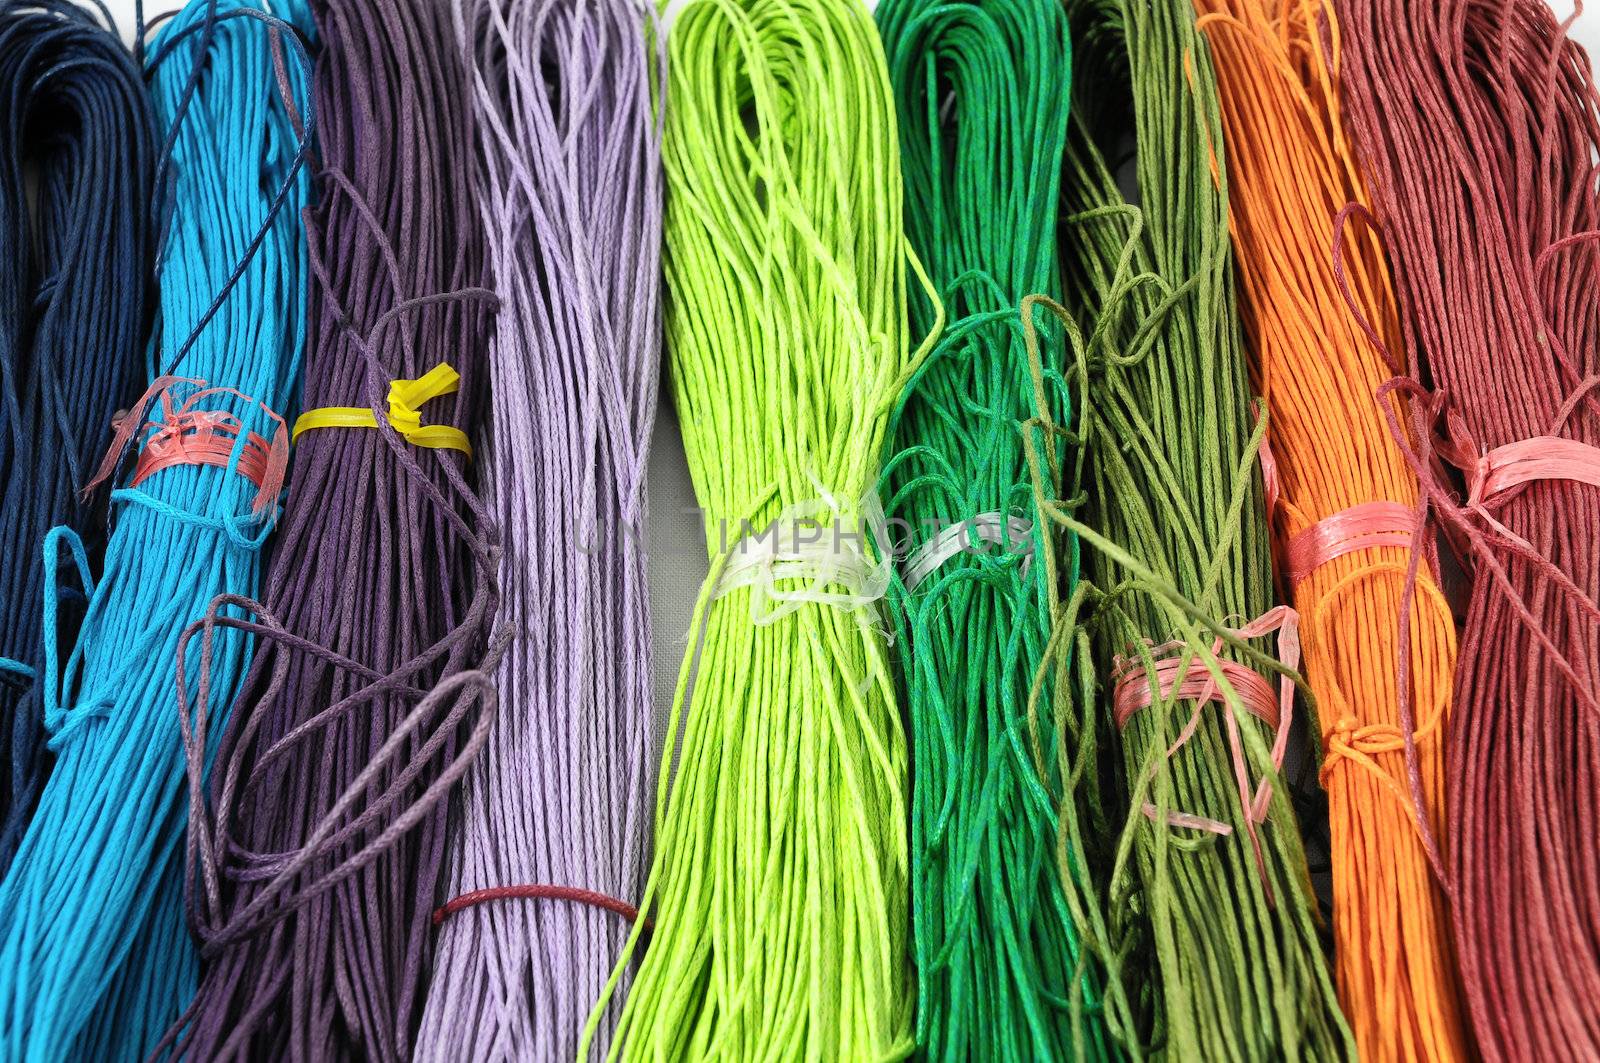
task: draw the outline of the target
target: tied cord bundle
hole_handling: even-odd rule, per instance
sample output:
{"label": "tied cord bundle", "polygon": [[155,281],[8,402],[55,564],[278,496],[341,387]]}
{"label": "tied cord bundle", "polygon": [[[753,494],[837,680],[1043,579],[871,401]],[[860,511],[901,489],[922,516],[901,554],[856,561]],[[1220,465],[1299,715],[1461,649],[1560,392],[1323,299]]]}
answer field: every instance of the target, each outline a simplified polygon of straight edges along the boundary
{"label": "tied cord bundle", "polygon": [[[1060,176],[1068,126],[1070,51],[1065,15],[1051,0],[969,0],[949,4],[888,0],[877,13],[898,104],[908,237],[939,291],[951,323],[903,394],[891,423],[887,513],[916,544],[890,588],[913,751],[911,856],[913,944],[919,983],[916,1032],[919,1050],[931,1059],[1105,1057],[1110,1050],[1100,1010],[1099,972],[1088,954],[1079,920],[1103,940],[1103,918],[1085,878],[1058,877],[1054,726],[1030,717],[1030,689],[1049,636],[1057,570],[1034,555],[1036,515],[1022,432],[1040,392],[1062,420],[1071,405],[1056,365],[1031,373],[1017,307],[1027,293],[1060,289],[1056,255]],[[939,303],[913,293],[910,317],[915,334],[937,328]],[[1072,836],[1074,863],[1084,868],[1084,842]]]}
{"label": "tied cord bundle", "polygon": [[[1281,570],[1304,625],[1307,683],[1314,692],[1324,747],[1322,778],[1329,800],[1337,983],[1363,1059],[1452,1060],[1465,1058],[1463,1015],[1458,1008],[1445,891],[1436,883],[1416,815],[1442,812],[1447,720],[1455,656],[1454,619],[1432,576],[1422,569],[1404,645],[1400,628],[1417,500],[1416,478],[1391,437],[1375,395],[1389,374],[1344,303],[1341,286],[1389,350],[1401,350],[1389,272],[1371,231],[1353,235],[1340,224],[1337,268],[1331,250],[1341,209],[1365,197],[1345,132],[1320,25],[1332,16],[1324,4],[1281,0],[1195,0],[1215,59],[1227,151],[1231,217],[1245,331],[1271,419],[1269,436],[1281,485],[1277,524]],[[1408,743],[1422,798],[1414,801],[1408,767]]]}
{"label": "tied cord bundle", "polygon": [[[85,551],[70,529],[55,529],[46,540],[47,557],[69,549],[90,597],[76,645],[63,664],[52,645],[54,587],[46,584],[44,720],[57,761],[0,892],[11,913],[0,946],[0,1044],[9,1058],[141,1059],[175,1016],[198,976],[199,961],[184,925],[180,852],[184,828],[182,744],[172,685],[182,631],[217,594],[254,592],[263,544],[273,527],[287,441],[281,416],[294,401],[303,336],[304,262],[297,208],[310,189],[303,168],[309,70],[289,28],[257,9],[221,0],[197,0],[162,30],[150,56],[156,117],[168,136],[163,166],[169,212],[162,253],[159,333],[148,354],[151,387],[120,421],[97,480],[110,476],[122,455],[138,452],[137,464],[110,495],[117,517],[98,580],[91,581]],[[211,648],[215,697],[208,710],[221,714],[244,669],[250,643],[234,633]]]}
{"label": "tied cord bundle", "polygon": [[[12,0],[0,6],[0,90],[7,102],[0,140],[0,351],[0,588],[0,733],[9,736],[9,755],[0,759],[0,871],[10,862],[43,779],[42,690],[34,680],[44,660],[40,605],[46,576],[40,545],[50,527],[61,523],[79,530],[92,551],[101,514],[76,495],[92,476],[112,414],[127,397],[153,308],[152,265],[156,238],[151,212],[158,143],[153,112],[137,66],[112,32],[85,9],[61,0]],[[31,180],[37,205],[29,206]]]}
{"label": "tied cord bundle", "polygon": [[[1130,817],[1108,876],[1114,932],[1121,950],[1147,931],[1157,973],[1151,1047],[1181,1058],[1328,1059],[1349,1054],[1349,1036],[1322,953],[1302,844],[1280,770],[1293,704],[1294,616],[1272,605],[1269,553],[1255,458],[1265,418],[1252,434],[1245,364],[1239,348],[1227,238],[1219,118],[1209,58],[1194,28],[1190,0],[1086,1],[1069,5],[1076,45],[1074,125],[1067,166],[1066,286],[1088,338],[1080,339],[1071,315],[1054,307],[1071,340],[1069,369],[1082,405],[1077,433],[1087,451],[1091,514],[1088,524],[1053,503],[1042,511],[1088,543],[1087,569],[1105,593],[1082,591],[1071,599],[1112,655],[1110,713],[1123,749]],[[1104,159],[1129,124],[1131,104],[1141,207],[1126,204]]]}
{"label": "tied cord bundle", "polygon": [[314,282],[304,406],[283,526],[260,603],[218,602],[196,639],[237,624],[264,640],[222,741],[207,803],[194,757],[210,727],[197,713],[191,735],[189,901],[207,968],[193,1005],[173,1032],[177,1051],[191,1059],[409,1059],[421,1015],[445,854],[447,795],[485,741],[494,709],[492,671],[505,640],[489,635],[498,605],[499,532],[470,485],[472,445],[465,430],[481,418],[494,295],[481,286],[486,265],[469,161],[473,140],[467,81],[445,6],[431,0],[334,0],[316,5],[322,170],[321,198],[306,220]]}
{"label": "tied cord bundle", "polygon": [[[610,1055],[623,1058],[879,1058],[911,1049],[912,994],[907,955],[906,751],[878,609],[888,564],[871,559],[878,464],[888,412],[909,368],[899,165],[889,80],[870,15],[850,0],[693,0],[678,13],[667,41],[670,79],[663,151],[668,193],[665,229],[669,368],[714,563],[694,611],[658,785],[654,860],[641,907],[655,926],[616,1029]],[[591,1015],[581,1055],[609,1009],[610,989]],[[621,979],[646,927],[640,921],[612,978]]]}
{"label": "tied cord bundle", "polygon": [[584,1023],[631,928],[622,912],[638,900],[648,865],[649,796],[655,758],[646,572],[644,471],[658,388],[661,195],[658,118],[651,97],[663,65],[646,42],[650,10],[634,0],[471,0],[456,9],[479,118],[481,206],[497,289],[502,293],[491,356],[492,431],[482,457],[488,495],[506,539],[500,579],[506,615],[519,618],[520,630],[497,675],[500,708],[485,749],[462,784],[462,812],[453,830],[439,943],[417,1053],[431,1059],[573,1059]]}
{"label": "tied cord bundle", "polygon": [[[1405,346],[1420,362],[1394,387],[1393,424],[1422,477],[1428,516],[1437,519],[1473,571],[1448,739],[1445,846],[1455,946],[1478,1049],[1486,1059],[1595,1058],[1600,1051],[1600,859],[1600,479],[1600,317],[1594,295],[1600,284],[1600,207],[1593,165],[1600,142],[1600,108],[1587,59],[1541,2],[1504,0],[1424,6],[1380,0],[1338,3],[1346,109],[1395,271]],[[1461,472],[1459,495],[1440,459]]]}

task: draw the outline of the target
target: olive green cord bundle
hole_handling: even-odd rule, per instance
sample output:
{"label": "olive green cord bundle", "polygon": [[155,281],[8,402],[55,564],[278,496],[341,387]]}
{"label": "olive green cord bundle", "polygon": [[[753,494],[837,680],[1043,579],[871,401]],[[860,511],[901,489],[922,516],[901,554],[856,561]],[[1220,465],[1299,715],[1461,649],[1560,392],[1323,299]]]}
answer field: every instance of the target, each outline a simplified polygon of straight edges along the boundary
{"label": "olive green cord bundle", "polygon": [[[1232,632],[1269,613],[1274,601],[1258,457],[1265,418],[1255,425],[1234,307],[1219,116],[1209,58],[1195,31],[1189,0],[1074,0],[1067,5],[1077,47],[1073,130],[1066,173],[1065,287],[1073,312],[1055,308],[1072,342],[1069,375],[1082,404],[1077,429],[1087,453],[1090,508],[1087,520],[1049,503],[1044,513],[1086,543],[1085,570],[1104,595],[1081,583],[1057,628],[1084,620],[1098,633],[1102,716],[1109,717],[1120,657],[1154,702],[1131,714],[1121,732],[1129,820],[1108,881],[1114,929],[1154,958],[1149,1048],[1182,1059],[1331,1059],[1353,1053],[1318,937],[1319,926],[1296,821],[1269,748],[1273,732],[1246,711],[1218,657],[1240,662],[1278,686],[1284,672],[1267,640],[1243,641]],[[1155,658],[1173,653],[1180,669],[1198,661],[1225,699],[1200,706],[1196,733],[1168,756],[1197,707],[1164,694],[1154,675]],[[1246,817],[1228,735],[1237,726],[1250,782],[1272,784],[1263,822]],[[1140,207],[1125,202],[1107,162],[1132,128]],[[1214,638],[1229,648],[1216,658],[1210,652]],[[1199,829],[1208,820],[1229,834]]]}
{"label": "olive green cord bundle", "polygon": [[[891,425],[891,457],[885,462],[886,510],[909,556],[889,589],[913,753],[911,840],[913,947],[918,977],[916,1040],[924,1058],[949,1060],[1107,1058],[1110,1048],[1100,1003],[1100,972],[1082,938],[1105,938],[1103,919],[1083,873],[1064,883],[1055,871],[1060,787],[1051,721],[1029,726],[1029,692],[1049,637],[1056,571],[1033,554],[1037,518],[1022,432],[1041,401],[1066,422],[1071,404],[1059,367],[1047,364],[1036,378],[1023,343],[1019,303],[1027,294],[1060,288],[1056,251],[1060,176],[1067,138],[1071,57],[1065,14],[1054,0],[888,0],[876,11],[898,105],[908,236],[940,294],[951,323],[901,398]],[[913,292],[910,317],[915,335],[936,328],[940,304]],[[926,565],[917,560],[942,541],[950,544]],[[1049,490],[1059,496],[1062,471],[1051,467]],[[1084,868],[1083,844],[1073,838],[1074,864]],[[1076,582],[1076,558],[1069,558],[1064,579]]]}
{"label": "olive green cord bundle", "polygon": [[[912,982],[908,958],[907,753],[880,614],[866,571],[882,568],[857,538],[870,519],[888,412],[909,371],[899,160],[889,82],[872,18],[853,0],[690,0],[670,25],[663,157],[668,193],[664,227],[669,371],[713,564],[695,608],[666,743],[657,802],[655,854],[635,930],[579,1048],[587,1057],[599,1017],[652,927],[612,1040],[613,1059],[868,1059],[904,1055],[911,1050]],[[808,585],[782,577],[792,553],[827,567],[819,547],[854,561]]]}

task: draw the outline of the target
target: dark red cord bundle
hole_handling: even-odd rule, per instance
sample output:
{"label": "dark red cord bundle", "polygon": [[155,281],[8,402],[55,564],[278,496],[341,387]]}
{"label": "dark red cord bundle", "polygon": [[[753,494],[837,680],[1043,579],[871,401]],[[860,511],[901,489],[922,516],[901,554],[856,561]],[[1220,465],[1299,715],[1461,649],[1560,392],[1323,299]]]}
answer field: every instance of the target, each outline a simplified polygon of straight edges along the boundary
{"label": "dark red cord bundle", "polygon": [[1471,572],[1471,591],[1455,685],[1444,859],[1463,986],[1480,1049],[1486,1059],[1600,1059],[1600,607],[1600,396],[1594,388],[1600,368],[1600,219],[1593,164],[1600,147],[1600,111],[1587,57],[1565,35],[1543,0],[1342,0],[1337,4],[1344,97],[1401,292],[1406,345],[1418,358],[1382,398],[1423,482],[1424,508],[1444,529]]}

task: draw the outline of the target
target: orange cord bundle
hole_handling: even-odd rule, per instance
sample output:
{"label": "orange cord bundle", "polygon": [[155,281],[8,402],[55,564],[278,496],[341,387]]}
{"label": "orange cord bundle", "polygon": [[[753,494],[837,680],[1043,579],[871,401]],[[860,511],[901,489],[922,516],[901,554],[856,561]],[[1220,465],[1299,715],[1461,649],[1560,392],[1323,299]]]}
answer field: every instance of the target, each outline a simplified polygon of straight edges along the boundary
{"label": "orange cord bundle", "polygon": [[[1335,81],[1338,34],[1331,10],[1316,0],[1194,0],[1215,61],[1223,112],[1233,237],[1242,291],[1241,305],[1254,371],[1270,408],[1269,433],[1282,491],[1274,524],[1285,585],[1304,621],[1305,666],[1324,740],[1323,783],[1328,793],[1339,994],[1365,1060],[1449,1060],[1466,1058],[1468,1045],[1458,1002],[1445,893],[1431,872],[1427,837],[1437,837],[1445,774],[1444,742],[1456,648],[1453,618],[1427,566],[1408,556],[1417,503],[1415,479],[1392,438],[1374,392],[1402,367],[1385,365],[1361,330],[1371,328],[1387,351],[1401,350],[1394,299],[1382,251],[1371,231],[1343,224],[1345,203],[1364,201],[1364,192],[1339,115]],[[1408,566],[1419,568],[1403,669],[1401,612]],[[1415,817],[1419,791],[1433,829],[1425,837]],[[1408,767],[1407,729],[1415,747]]]}

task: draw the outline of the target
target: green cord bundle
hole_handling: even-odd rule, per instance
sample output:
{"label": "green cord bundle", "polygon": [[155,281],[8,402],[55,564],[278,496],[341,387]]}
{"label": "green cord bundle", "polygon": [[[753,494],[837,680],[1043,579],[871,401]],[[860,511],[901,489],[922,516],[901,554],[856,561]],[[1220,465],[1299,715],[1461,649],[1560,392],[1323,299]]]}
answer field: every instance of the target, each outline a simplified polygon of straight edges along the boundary
{"label": "green cord bundle", "polygon": [[[1071,376],[1094,405],[1080,410],[1077,431],[1088,454],[1091,517],[1081,522],[1061,506],[1045,505],[1045,514],[1089,544],[1085,565],[1104,595],[1079,585],[1064,624],[1086,623],[1100,635],[1103,719],[1121,679],[1152,702],[1126,716],[1121,732],[1129,817],[1108,884],[1115,934],[1153,952],[1158,984],[1152,1003],[1151,1048],[1179,1059],[1327,1059],[1351,1055],[1351,1042],[1318,939],[1319,926],[1296,821],[1271,752],[1274,731],[1243,708],[1243,671],[1255,670],[1276,699],[1285,669],[1266,642],[1236,635],[1274,605],[1269,550],[1257,456],[1266,418],[1251,429],[1251,403],[1232,291],[1219,116],[1209,58],[1194,28],[1190,0],[1072,0],[1069,4],[1079,72],[1065,192],[1068,312],[1053,307],[1073,339]],[[1127,204],[1106,161],[1132,125],[1140,206]],[[1221,692],[1221,703],[1179,700],[1155,670],[1159,658]],[[1272,787],[1260,822],[1246,815],[1236,755],[1253,790],[1263,779]],[[1197,730],[1169,755],[1193,717]]]}
{"label": "green cord bundle", "polygon": [[[1072,403],[1057,365],[1034,372],[1023,343],[1019,302],[1031,292],[1060,290],[1056,250],[1060,176],[1067,139],[1071,54],[1065,15],[1054,0],[887,0],[877,11],[899,112],[909,238],[939,292],[952,323],[902,395],[891,425],[892,455],[885,465],[889,516],[913,550],[890,591],[913,750],[911,843],[913,943],[918,974],[917,1045],[923,1057],[949,1060],[1105,1058],[1110,1050],[1100,1003],[1100,974],[1083,937],[1105,938],[1100,908],[1082,874],[1064,881],[1055,873],[1060,774],[1050,721],[1030,720],[1030,690],[1049,638],[1057,572],[1033,555],[1038,523],[1022,434],[1040,402],[1065,422]],[[910,321],[919,335],[937,327],[939,303],[913,295]],[[1059,495],[1061,470],[1050,468],[1048,489]],[[1068,587],[1077,581],[1075,553],[1065,567]],[[1069,843],[1078,869],[1084,866],[1082,842]]]}
{"label": "green cord bundle", "polygon": [[862,522],[879,526],[872,497],[889,409],[908,373],[905,264],[898,151],[887,72],[871,17],[853,0],[690,0],[670,27],[663,157],[668,193],[664,228],[669,372],[714,564],[694,610],[658,787],[655,853],[637,926],[579,1048],[582,1057],[649,920],[654,926],[615,1030],[612,1058],[869,1059],[909,1052],[912,1000],[907,944],[906,747],[878,608],[883,564],[861,540]]}

